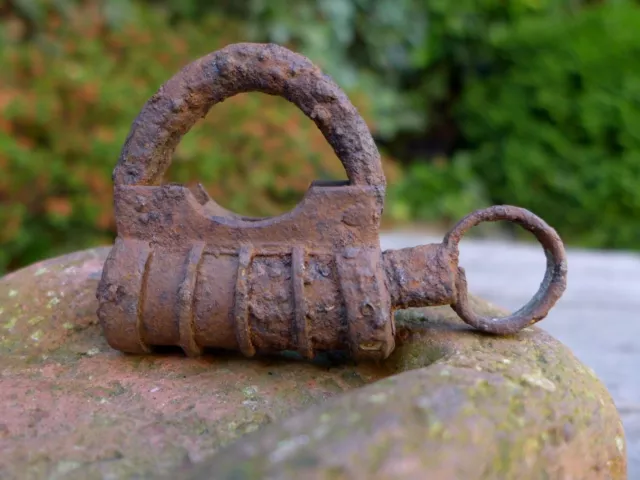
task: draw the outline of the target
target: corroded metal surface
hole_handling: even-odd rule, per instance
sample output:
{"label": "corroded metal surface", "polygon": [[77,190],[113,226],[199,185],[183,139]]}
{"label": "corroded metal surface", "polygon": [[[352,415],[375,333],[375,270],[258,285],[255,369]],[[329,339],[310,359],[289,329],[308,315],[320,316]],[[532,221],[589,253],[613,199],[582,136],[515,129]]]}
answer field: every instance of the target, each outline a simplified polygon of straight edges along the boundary
{"label": "corroded metal surface", "polygon": [[[399,308],[450,305],[465,322],[489,333],[510,334],[545,317],[565,289],[567,268],[563,244],[555,231],[532,213],[513,206],[497,206],[472,213],[456,225],[440,244],[382,252],[379,245],[379,225],[384,204],[385,180],[377,148],[362,118],[338,86],[305,58],[276,45],[235,44],[197,60],[173,77],[148,101],[134,123],[114,173],[114,193],[118,238],[107,260],[97,294],[99,302],[98,314],[111,347],[130,353],[147,353],[157,346],[179,345],[187,355],[197,356],[207,347],[241,351],[245,355],[293,350],[310,359],[319,351],[348,350],[356,359],[385,359],[395,347],[393,311]],[[213,105],[239,92],[258,91],[287,98],[313,119],[344,165],[348,182],[314,182],[296,209],[279,217],[264,219],[245,218],[224,210],[200,188],[192,191],[182,185],[159,185],[178,141]],[[458,244],[465,231],[483,221],[513,220],[532,232],[544,247],[547,258],[547,272],[538,293],[524,308],[502,320],[475,315],[468,304],[464,272],[458,265]]]}
{"label": "corroded metal surface", "polygon": [[458,245],[461,238],[469,229],[483,222],[492,221],[509,221],[518,224],[533,234],[542,246],[547,260],[546,272],[538,291],[528,303],[517,311],[504,318],[489,318],[476,315],[469,306],[467,295],[467,286],[464,272],[460,270],[456,282],[456,294],[452,307],[465,322],[477,328],[488,332],[502,334],[511,334],[544,318],[564,292],[566,287],[567,267],[566,255],[563,244],[556,231],[539,218],[527,210],[510,206],[496,206],[477,211],[462,219],[445,237],[443,243],[451,252],[453,261],[457,263],[458,257]]}

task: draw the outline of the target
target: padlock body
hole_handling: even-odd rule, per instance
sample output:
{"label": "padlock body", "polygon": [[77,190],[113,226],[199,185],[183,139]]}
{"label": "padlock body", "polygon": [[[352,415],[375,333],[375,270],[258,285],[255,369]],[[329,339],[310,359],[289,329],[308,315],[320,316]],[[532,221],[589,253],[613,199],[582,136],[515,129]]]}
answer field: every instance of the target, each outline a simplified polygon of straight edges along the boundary
{"label": "padlock body", "polygon": [[254,220],[219,213],[225,211],[210,200],[197,199],[186,187],[172,185],[157,187],[121,186],[116,188],[116,215],[119,235],[105,266],[98,291],[100,319],[108,341],[115,349],[137,353],[151,351],[155,346],[180,345],[188,355],[198,355],[206,348],[238,350],[248,356],[261,352],[297,351],[307,358],[320,351],[349,350],[355,358],[386,358],[394,348],[393,319],[389,293],[386,286],[378,235],[382,191],[374,187],[339,184],[331,186],[312,185],[302,202],[292,211],[279,217]]}

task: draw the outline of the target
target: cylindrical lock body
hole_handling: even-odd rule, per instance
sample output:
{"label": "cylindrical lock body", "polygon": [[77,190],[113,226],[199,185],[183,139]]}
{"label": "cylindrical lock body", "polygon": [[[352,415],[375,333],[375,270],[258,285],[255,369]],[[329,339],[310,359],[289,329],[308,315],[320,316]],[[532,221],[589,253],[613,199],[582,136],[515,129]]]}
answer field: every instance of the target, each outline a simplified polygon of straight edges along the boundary
{"label": "cylindrical lock body", "polygon": [[[109,318],[104,332],[113,347],[126,352],[139,353],[150,351],[153,347],[180,345],[188,355],[199,355],[204,348],[238,350],[249,357],[259,352],[295,351],[310,359],[317,351],[348,350],[357,358],[385,358],[394,348],[390,298],[384,278],[382,254],[378,248],[349,248],[333,253],[308,251],[302,246],[294,246],[284,252],[264,251],[246,246],[234,251],[208,251],[201,241],[184,251],[158,252],[138,240],[119,240],[105,266],[105,284],[112,285],[103,294],[100,315]],[[112,268],[123,260],[137,269]]]}

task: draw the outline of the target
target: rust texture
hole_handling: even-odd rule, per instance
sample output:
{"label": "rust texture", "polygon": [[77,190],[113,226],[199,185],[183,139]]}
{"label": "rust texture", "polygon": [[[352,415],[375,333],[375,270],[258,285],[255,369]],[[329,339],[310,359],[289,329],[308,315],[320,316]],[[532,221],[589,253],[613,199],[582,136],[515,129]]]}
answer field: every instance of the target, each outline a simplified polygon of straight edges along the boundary
{"label": "rust texture", "polygon": [[[379,241],[379,225],[384,204],[385,180],[378,150],[363,119],[340,88],[306,58],[273,44],[234,44],[193,62],[164,84],[143,108],[133,125],[114,172],[114,197],[118,237],[106,261],[97,292],[99,317],[107,340],[113,348],[129,353],[147,353],[159,346],[180,346],[188,356],[199,356],[205,348],[235,349],[247,356],[293,350],[309,359],[319,351],[348,350],[355,359],[385,359],[395,347],[394,311],[399,308],[450,305],[466,323],[495,335],[512,333],[545,317],[565,289],[567,268],[563,244],[555,231],[532,213],[513,206],[497,206],[472,213],[454,227],[441,244],[381,252]],[[348,178],[346,182],[313,182],[302,201],[289,213],[269,219],[245,218],[223,209],[200,187],[192,190],[180,185],[159,185],[179,139],[215,104],[238,93],[251,91],[282,96],[299,107],[319,128],[343,164]],[[547,272],[538,292],[527,306],[505,318],[483,318],[469,308],[464,271],[458,265],[458,244],[465,231],[483,221],[511,220],[530,230],[543,245],[547,258]]]}

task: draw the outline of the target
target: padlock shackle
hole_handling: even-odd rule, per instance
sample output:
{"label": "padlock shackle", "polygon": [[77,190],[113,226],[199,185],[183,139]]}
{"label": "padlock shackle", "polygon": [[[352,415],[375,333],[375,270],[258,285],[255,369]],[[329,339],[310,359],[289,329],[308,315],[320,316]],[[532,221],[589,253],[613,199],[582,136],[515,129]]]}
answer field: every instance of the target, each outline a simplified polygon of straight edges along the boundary
{"label": "padlock shackle", "polygon": [[183,135],[216,104],[239,93],[258,92],[283,97],[294,104],[314,121],[341,161],[351,185],[381,186],[381,200],[386,183],[378,150],[365,122],[345,94],[330,77],[324,74],[307,58],[275,44],[238,43],[230,45],[207,55],[187,65],[164,84],[146,103],[133,123],[113,173],[114,185],[159,185],[171,162],[173,153]]}

